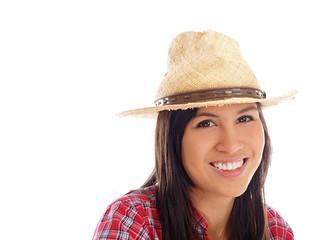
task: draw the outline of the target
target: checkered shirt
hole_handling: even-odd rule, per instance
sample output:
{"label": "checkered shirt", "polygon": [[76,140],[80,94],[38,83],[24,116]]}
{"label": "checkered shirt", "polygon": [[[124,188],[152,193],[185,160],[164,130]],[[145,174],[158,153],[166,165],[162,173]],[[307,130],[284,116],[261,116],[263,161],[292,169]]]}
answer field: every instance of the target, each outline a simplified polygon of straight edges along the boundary
{"label": "checkered shirt", "polygon": [[[97,226],[92,240],[105,240],[109,239],[118,240],[161,240],[161,226],[156,206],[156,186],[152,186],[147,188],[136,190],[120,198],[109,206]],[[267,213],[269,228],[269,240],[288,240],[295,239],[292,230],[285,220],[273,209],[268,206]],[[210,240],[206,230],[208,227],[207,223],[197,210],[195,211],[196,221],[194,224],[196,230],[204,240]]]}

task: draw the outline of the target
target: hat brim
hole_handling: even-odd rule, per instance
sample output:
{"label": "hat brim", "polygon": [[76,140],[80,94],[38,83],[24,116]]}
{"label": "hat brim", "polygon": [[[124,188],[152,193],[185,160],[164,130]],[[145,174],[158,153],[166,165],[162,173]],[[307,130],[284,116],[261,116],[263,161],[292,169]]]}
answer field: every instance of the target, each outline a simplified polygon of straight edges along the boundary
{"label": "hat brim", "polygon": [[158,112],[166,110],[184,110],[188,109],[205,107],[218,106],[222,106],[234,104],[253,103],[261,103],[263,108],[276,105],[282,102],[290,99],[294,99],[294,96],[297,94],[298,90],[294,90],[275,98],[262,99],[243,97],[237,97],[222,99],[217,99],[205,101],[197,102],[192,102],[181,104],[166,105],[141,108],[130,110],[124,111],[117,114],[117,116],[122,117],[130,116],[134,117],[149,118],[157,118]]}

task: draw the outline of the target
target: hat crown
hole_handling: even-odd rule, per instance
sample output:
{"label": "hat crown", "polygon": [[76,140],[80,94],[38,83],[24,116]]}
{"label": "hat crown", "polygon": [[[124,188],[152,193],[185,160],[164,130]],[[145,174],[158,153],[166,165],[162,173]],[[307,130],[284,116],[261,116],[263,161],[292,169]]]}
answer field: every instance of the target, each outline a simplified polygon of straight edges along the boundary
{"label": "hat crown", "polygon": [[168,70],[158,89],[157,98],[168,96],[179,93],[209,89],[232,87],[243,87],[260,88],[259,84],[254,74],[242,56],[238,43],[233,39],[220,33],[209,30],[202,32],[183,32],[174,38],[170,45],[168,53]]}

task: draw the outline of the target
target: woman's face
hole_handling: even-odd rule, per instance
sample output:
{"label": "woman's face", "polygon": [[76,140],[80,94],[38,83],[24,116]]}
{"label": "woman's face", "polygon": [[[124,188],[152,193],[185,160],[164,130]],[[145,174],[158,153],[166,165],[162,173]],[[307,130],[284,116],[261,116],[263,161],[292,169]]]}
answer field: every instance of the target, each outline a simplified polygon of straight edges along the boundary
{"label": "woman's face", "polygon": [[186,126],[182,140],[182,163],[188,175],[194,184],[197,191],[201,193],[234,198],[242,194],[246,190],[248,185],[260,163],[264,146],[264,132],[262,124],[260,120],[258,108],[256,103],[251,103],[247,104],[236,104],[220,107],[199,108],[194,118],[190,120]]}

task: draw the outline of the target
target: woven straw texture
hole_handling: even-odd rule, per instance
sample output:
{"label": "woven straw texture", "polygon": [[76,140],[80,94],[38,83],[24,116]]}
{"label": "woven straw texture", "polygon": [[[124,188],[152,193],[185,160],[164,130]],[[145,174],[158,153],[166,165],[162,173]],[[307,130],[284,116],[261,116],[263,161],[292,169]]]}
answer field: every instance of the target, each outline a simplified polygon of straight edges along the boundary
{"label": "woven straw texture", "polygon": [[[175,37],[170,45],[168,53],[168,67],[167,72],[158,89],[156,99],[166,97],[174,94],[209,89],[232,87],[247,87],[261,89],[256,77],[242,55],[238,43],[233,39],[220,33],[209,30],[202,32],[184,32]],[[121,117],[128,116],[134,116],[148,118],[152,118],[156,117],[159,111],[168,110],[173,110],[225,105],[232,104],[260,102],[263,107],[272,106],[294,97],[297,91],[295,90],[276,98],[262,99],[243,97],[238,97],[214,99],[203,101],[149,107],[125,111],[117,115]]]}
{"label": "woven straw texture", "polygon": [[159,98],[182,92],[225,87],[247,87],[260,88],[259,84],[254,74],[242,56],[238,43],[233,39],[222,34],[212,31],[204,32],[185,32],[180,34],[174,39],[170,45],[168,56],[168,71],[158,90],[157,98]]}

